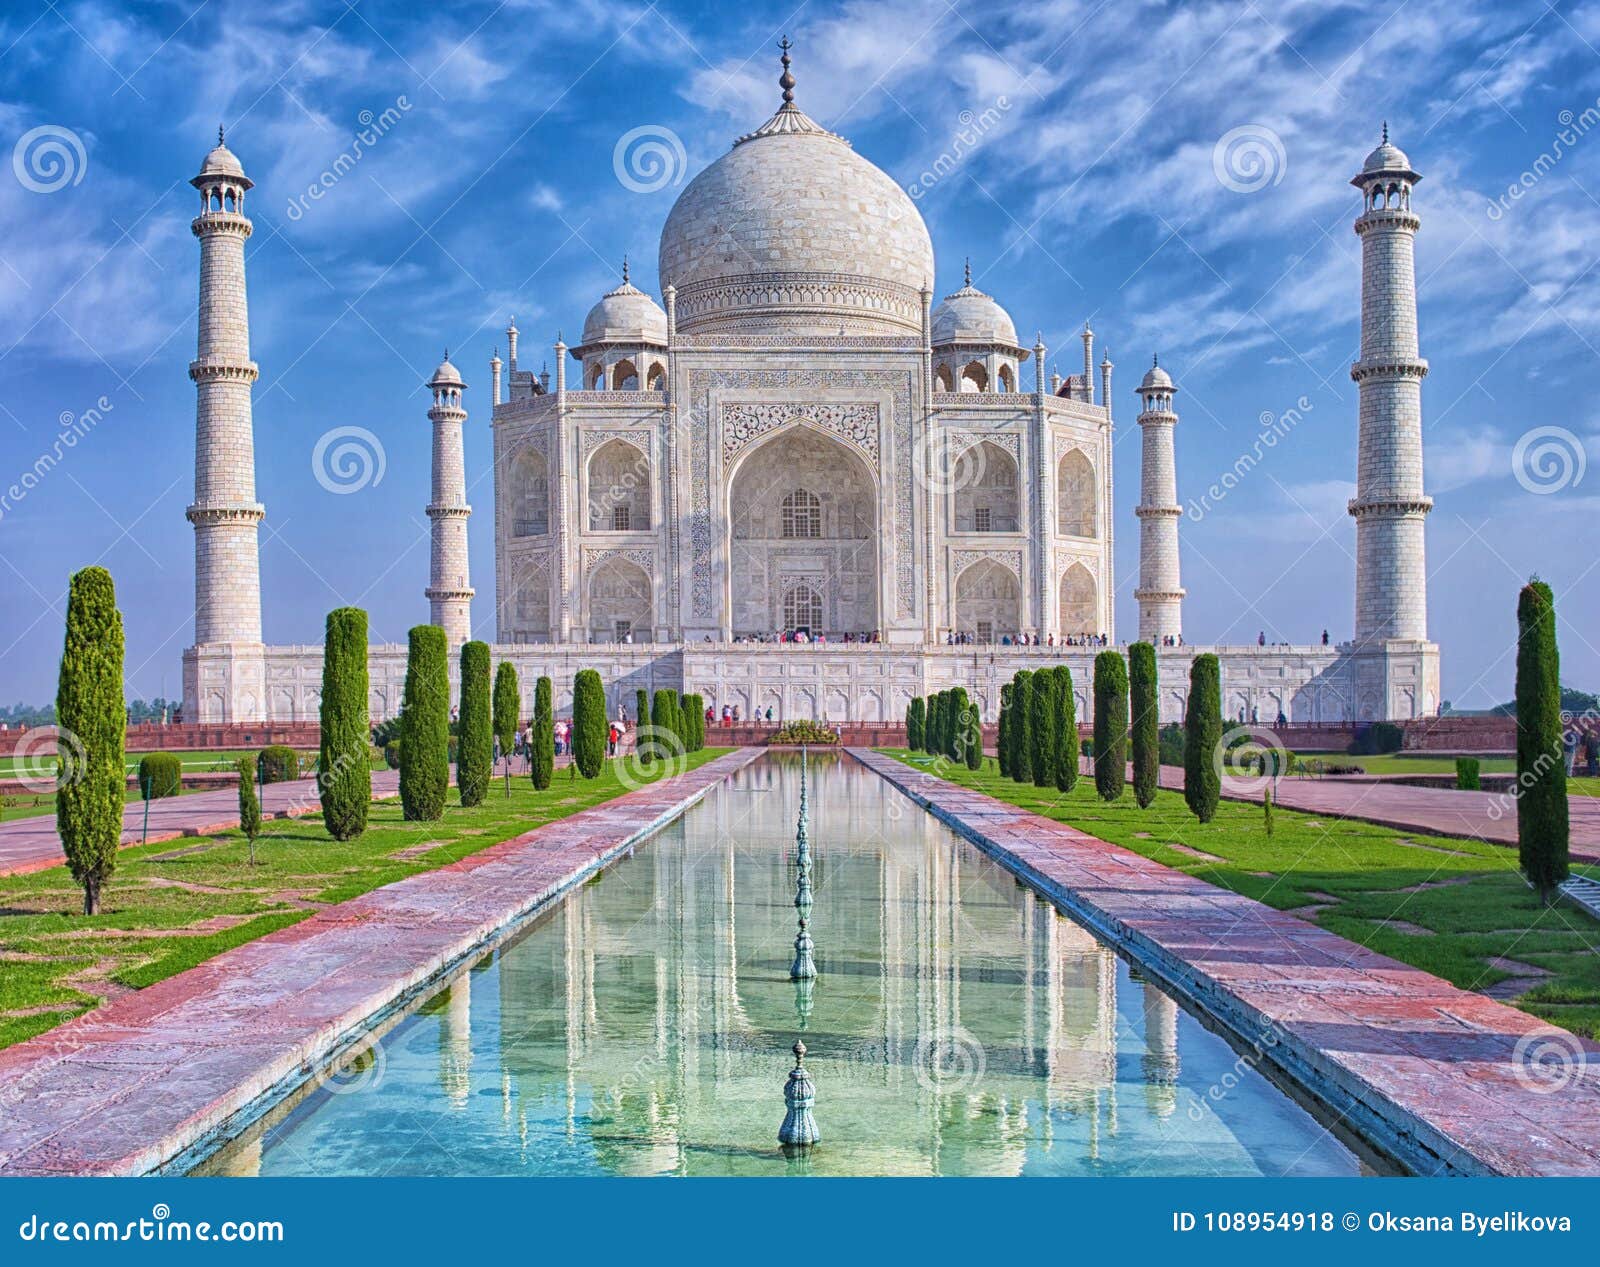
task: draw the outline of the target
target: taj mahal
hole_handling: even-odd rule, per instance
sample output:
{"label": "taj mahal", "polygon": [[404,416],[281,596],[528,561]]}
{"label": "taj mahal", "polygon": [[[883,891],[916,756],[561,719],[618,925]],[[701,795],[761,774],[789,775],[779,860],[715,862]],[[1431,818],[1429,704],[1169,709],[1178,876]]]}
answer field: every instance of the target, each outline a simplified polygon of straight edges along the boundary
{"label": "taj mahal", "polygon": [[[711,707],[837,721],[897,721],[910,698],[961,684],[990,720],[1015,669],[1064,660],[1074,672],[1080,718],[1089,719],[1092,656],[1129,638],[1116,628],[1112,452],[1119,405],[1110,357],[1083,325],[1081,374],[1049,375],[1042,338],[1025,347],[1006,308],[971,281],[937,299],[933,245],[917,204],[893,179],[799,108],[786,46],[778,110],[687,183],[659,239],[660,303],[622,276],[588,313],[575,346],[556,336],[542,372],[532,369],[513,319],[487,371],[495,548],[492,601],[472,585],[463,437],[472,392],[449,356],[431,373],[428,616],[455,646],[477,636],[517,666],[529,713],[535,677],[549,674],[562,709],[576,668],[598,668],[618,706],[638,687],[697,691]],[[1141,432],[1137,638],[1157,644],[1163,720],[1182,718],[1191,656],[1204,649],[1221,657],[1225,716],[1253,721],[1332,722],[1429,717],[1439,710],[1439,652],[1427,636],[1421,388],[1413,255],[1415,170],[1386,133],[1360,168],[1361,316],[1353,516],[1356,563],[1353,638],[1327,646],[1211,646],[1184,630],[1175,446],[1181,391],[1155,360],[1125,400]],[[193,182],[203,202],[192,227],[201,249],[195,492],[195,644],[184,653],[184,719],[200,722],[309,721],[318,717],[322,648],[263,644],[251,393],[253,388],[244,263],[250,178],[220,137]],[[402,644],[370,648],[372,719],[398,711],[407,652]]]}

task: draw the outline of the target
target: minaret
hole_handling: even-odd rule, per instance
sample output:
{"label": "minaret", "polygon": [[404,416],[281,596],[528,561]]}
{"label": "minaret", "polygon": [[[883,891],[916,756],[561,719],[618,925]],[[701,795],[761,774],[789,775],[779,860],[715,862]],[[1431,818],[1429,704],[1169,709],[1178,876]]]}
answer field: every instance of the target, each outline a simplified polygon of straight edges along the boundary
{"label": "minaret", "polygon": [[220,127],[217,146],[205,157],[201,170],[190,183],[202,193],[202,210],[190,225],[201,246],[197,354],[188,371],[197,388],[195,498],[185,514],[195,529],[195,645],[262,643],[258,531],[265,510],[256,500],[253,448],[252,386],[259,372],[250,355],[243,245],[254,227],[241,211],[245,192],[253,186],[235,155],[225,147]]}
{"label": "minaret", "polygon": [[1135,511],[1141,527],[1139,588],[1134,593],[1139,606],[1139,639],[1159,645],[1165,637],[1180,638],[1182,630],[1181,609],[1185,592],[1180,583],[1178,528],[1181,511],[1176,492],[1174,432],[1178,417],[1173,408],[1174,383],[1156,359],[1137,390],[1144,406],[1137,420],[1142,430],[1141,500]]}
{"label": "minaret", "polygon": [[1088,321],[1085,322],[1081,337],[1083,344],[1083,399],[1088,403],[1093,403],[1095,398],[1093,349],[1094,334]]}
{"label": "minaret", "polygon": [[470,602],[474,592],[469,583],[467,526],[471,511],[465,496],[463,425],[468,415],[461,402],[466,385],[446,354],[427,385],[433,393],[433,405],[427,414],[433,424],[432,463],[432,499],[426,510],[432,526],[430,581],[426,594],[430,604],[430,622],[445,629],[449,647],[457,647],[471,638]]}
{"label": "minaret", "polygon": [[1362,243],[1362,296],[1360,356],[1350,372],[1360,391],[1357,494],[1348,507],[1356,522],[1355,640],[1359,646],[1391,639],[1427,639],[1424,522],[1432,503],[1423,490],[1420,386],[1429,366],[1419,355],[1414,265],[1414,237],[1421,223],[1411,208],[1411,189],[1420,178],[1403,152],[1389,143],[1386,123],[1381,145],[1367,156],[1362,172],[1350,182],[1363,192],[1364,208],[1353,226]]}
{"label": "minaret", "polygon": [[491,407],[502,402],[502,374],[503,364],[498,355],[498,349],[496,348],[491,358],[490,364],[491,376]]}

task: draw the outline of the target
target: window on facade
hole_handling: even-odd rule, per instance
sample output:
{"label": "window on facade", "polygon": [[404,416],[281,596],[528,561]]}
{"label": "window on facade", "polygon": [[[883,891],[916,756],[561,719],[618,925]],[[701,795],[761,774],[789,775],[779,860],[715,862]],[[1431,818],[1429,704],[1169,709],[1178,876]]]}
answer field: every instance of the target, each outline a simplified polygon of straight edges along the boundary
{"label": "window on facade", "polygon": [[618,505],[613,508],[612,515],[612,528],[616,531],[628,531],[630,527],[630,507],[626,505]]}
{"label": "window on facade", "polygon": [[824,619],[822,597],[816,589],[808,585],[800,584],[791,589],[784,598],[784,623],[786,628],[792,630],[804,629],[809,632],[816,632],[822,628]]}
{"label": "window on facade", "polygon": [[625,642],[632,635],[632,622],[628,620],[617,620],[615,623],[615,636],[617,642]]}
{"label": "window on facade", "polygon": [[994,627],[991,621],[979,620],[977,624],[976,631],[977,641],[982,644],[991,644],[994,640]]}
{"label": "window on facade", "polygon": [[974,513],[974,524],[976,532],[989,532],[993,530],[991,507],[977,507]]}
{"label": "window on facade", "polygon": [[787,495],[782,501],[782,537],[787,538],[821,538],[821,512],[820,501],[817,496],[804,489],[798,489]]}

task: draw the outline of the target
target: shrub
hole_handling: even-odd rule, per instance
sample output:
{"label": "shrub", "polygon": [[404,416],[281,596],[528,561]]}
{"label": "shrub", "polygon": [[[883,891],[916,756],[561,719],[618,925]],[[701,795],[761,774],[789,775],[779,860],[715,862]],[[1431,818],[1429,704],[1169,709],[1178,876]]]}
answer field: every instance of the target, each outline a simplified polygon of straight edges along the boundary
{"label": "shrub", "polygon": [[553,774],[554,750],[553,684],[548,676],[540,676],[536,681],[534,709],[529,741],[531,750],[529,754],[530,776],[535,790],[546,790],[550,785]]}
{"label": "shrub", "polygon": [[260,750],[257,757],[259,781],[264,784],[293,781],[300,777],[299,756],[295,749],[282,745],[271,745]]}
{"label": "shrub", "polygon": [[584,779],[593,779],[600,774],[605,760],[608,725],[604,687],[598,671],[586,668],[575,673],[573,699],[573,764]]}
{"label": "shrub", "polygon": [[1056,789],[1062,792],[1070,792],[1075,786],[1079,773],[1078,746],[1078,730],[1074,684],[1070,669],[1064,663],[1048,670],[1054,679],[1054,703],[1056,708],[1055,731],[1056,750],[1053,770]]}
{"label": "shrub", "polygon": [[1029,732],[1031,742],[1030,768],[1034,785],[1041,788],[1053,787],[1057,783],[1055,770],[1058,753],[1057,726],[1059,719],[1059,703],[1056,697],[1057,681],[1052,669],[1035,671],[1031,682]]}
{"label": "shrub", "polygon": [[383,757],[388,768],[398,770],[401,764],[400,755],[401,744],[397,737],[386,743],[383,748]]}
{"label": "shrub", "polygon": [[493,735],[489,646],[481,641],[468,641],[462,645],[460,653],[460,701],[457,752],[457,783],[461,806],[474,807],[483,801],[493,772]]}
{"label": "shrub", "polygon": [[159,799],[181,795],[182,763],[178,756],[163,752],[153,752],[145,755],[140,759],[138,767],[138,784],[142,797],[149,799]]}
{"label": "shrub", "polygon": [[386,719],[372,728],[372,743],[381,748],[385,746],[392,740],[397,740],[402,732],[398,715]]}
{"label": "shrub", "polygon": [[260,833],[262,822],[260,804],[255,785],[255,765],[249,758],[241,757],[236,764],[238,779],[238,799],[241,831],[249,843],[249,865],[255,865],[255,842]]}
{"label": "shrub", "polygon": [[1082,757],[1088,759],[1092,759],[1094,751],[1094,742],[1092,737],[1081,740],[1080,749]]}
{"label": "shrub", "polygon": [[366,829],[371,795],[368,706],[369,688],[368,655],[368,619],[365,611],[351,606],[333,609],[326,618],[320,714],[321,732],[318,766],[319,791],[325,828],[334,840],[344,841],[359,837]]}
{"label": "shrub", "polygon": [[509,757],[514,751],[520,719],[520,684],[514,665],[507,661],[502,661],[497,667],[494,681],[493,696],[493,727],[503,757]]}
{"label": "shrub", "polygon": [[922,750],[924,739],[923,729],[926,716],[926,704],[924,699],[919,696],[913,698],[907,706],[906,715],[907,749],[914,752]]}
{"label": "shrub", "polygon": [[767,740],[771,744],[782,744],[820,746],[836,745],[839,737],[823,724],[807,719],[788,721]]}
{"label": "shrub", "polygon": [[1480,763],[1477,758],[1459,757],[1455,759],[1456,787],[1461,790],[1481,790]]}
{"label": "shrub", "polygon": [[442,627],[420,624],[409,631],[408,662],[402,697],[399,787],[404,818],[409,821],[430,821],[442,818],[448,789],[451,752],[447,642]]}
{"label": "shrub", "polygon": [[1274,831],[1272,785],[1268,783],[1263,786],[1263,823],[1265,834],[1269,837],[1273,835]]}
{"label": "shrub", "polygon": [[1160,743],[1158,676],[1156,650],[1151,642],[1135,642],[1129,650],[1130,709],[1132,721],[1131,738],[1134,794],[1139,807],[1146,808],[1153,802],[1159,785]]}
{"label": "shrub", "polygon": [[71,874],[84,890],[84,914],[92,915],[100,912],[102,887],[114,872],[122,828],[126,779],[124,750],[126,711],[123,689],[124,634],[111,576],[103,567],[87,567],[71,576],[55,713],[58,730],[81,744],[82,761],[61,780],[56,797],[57,828]]}
{"label": "shrub", "polygon": [[1515,696],[1517,709],[1517,814],[1520,867],[1527,879],[1547,905],[1569,874],[1569,814],[1560,709],[1559,662],[1552,590],[1536,578],[1521,590],[1518,605],[1518,641]]}
{"label": "shrub", "polygon": [[1002,777],[1010,778],[1010,743],[1009,734],[1012,724],[1012,709],[1013,684],[1008,682],[1001,685],[1000,691],[1001,701],[998,725],[997,746],[999,771]]}
{"label": "shrub", "polygon": [[1214,654],[1196,656],[1191,666],[1189,690],[1184,728],[1185,740],[1184,764],[1185,774],[1184,794],[1187,805],[1202,823],[1209,823],[1214,816],[1220,797],[1220,778],[1215,759],[1222,734],[1220,692],[1220,665]]}
{"label": "shrub", "polygon": [[1402,728],[1392,722],[1382,721],[1373,723],[1360,730],[1347,751],[1354,755],[1373,755],[1393,753],[1401,750],[1404,736]]}
{"label": "shrub", "polygon": [[1020,783],[1032,783],[1032,756],[1033,748],[1031,730],[1032,700],[1032,671],[1019,669],[1014,675],[1012,696],[1015,715],[1012,735],[1011,768],[1012,779]]}
{"label": "shrub", "polygon": [[1126,662],[1120,652],[1108,650],[1098,653],[1094,666],[1094,763],[1096,788],[1101,799],[1111,802],[1121,797],[1126,780],[1126,758],[1128,723],[1128,682]]}

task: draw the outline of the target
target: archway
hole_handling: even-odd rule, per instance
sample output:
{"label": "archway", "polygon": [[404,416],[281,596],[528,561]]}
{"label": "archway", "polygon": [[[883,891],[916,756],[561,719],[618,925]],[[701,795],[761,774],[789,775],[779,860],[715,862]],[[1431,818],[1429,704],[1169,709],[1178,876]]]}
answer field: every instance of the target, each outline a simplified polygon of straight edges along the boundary
{"label": "archway", "polygon": [[611,439],[601,445],[590,458],[587,469],[589,527],[590,531],[638,531],[650,528],[650,509],[649,460],[640,449],[622,439]]}
{"label": "archway", "polygon": [[[832,636],[872,632],[878,629],[877,488],[865,463],[853,449],[809,426],[789,426],[760,443],[737,464],[728,483],[729,561],[728,622],[735,637],[803,628]],[[802,587],[816,594],[816,607],[800,592]],[[791,598],[805,607],[791,609]]]}
{"label": "archway", "polygon": [[1058,531],[1060,535],[1086,537],[1096,536],[1097,510],[1097,491],[1094,469],[1087,457],[1079,450],[1075,449],[1063,456],[1058,467],[1057,489]]}
{"label": "archway", "polygon": [[934,390],[940,392],[950,392],[954,390],[953,378],[949,365],[941,365],[934,370]]}
{"label": "archway", "polygon": [[1007,451],[991,441],[985,440],[966,449],[957,460],[954,473],[955,499],[955,529],[959,532],[1013,532],[1018,530],[1018,471],[1016,462]]}
{"label": "archway", "polygon": [[588,592],[588,623],[591,642],[647,641],[651,636],[651,581],[644,569],[631,561],[620,557],[611,557],[590,574]]}
{"label": "archway", "polygon": [[1010,366],[1003,364],[1000,368],[998,374],[999,392],[1012,393],[1016,391],[1015,376]]}
{"label": "archway", "polygon": [[639,385],[638,373],[633,361],[629,359],[624,359],[616,364],[612,371],[612,385],[614,390],[637,390]]}
{"label": "archway", "polygon": [[962,369],[959,387],[959,392],[982,392],[988,389],[988,374],[983,364],[977,360],[968,364]]}
{"label": "archway", "polygon": [[509,504],[513,507],[512,533],[514,537],[539,536],[548,533],[549,495],[547,461],[541,452],[531,448],[524,448],[513,462]]}
{"label": "archway", "polygon": [[531,569],[522,571],[516,578],[514,591],[510,597],[511,636],[509,640],[513,643],[527,643],[548,640],[550,633],[550,603],[548,578],[546,572],[534,573]]}
{"label": "archway", "polygon": [[1059,617],[1060,631],[1065,637],[1100,633],[1097,609],[1095,580],[1087,569],[1080,563],[1074,563],[1063,576],[1059,588]]}
{"label": "archway", "polygon": [[955,624],[957,631],[972,635],[981,643],[992,643],[1005,634],[1015,634],[1021,627],[1021,588],[1014,574],[994,560],[984,559],[970,565],[957,577],[955,593]]}

